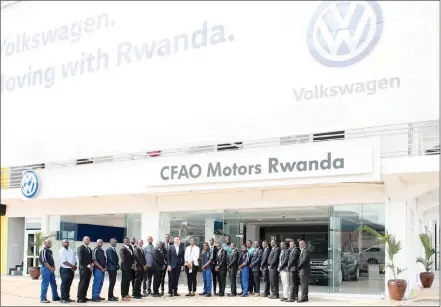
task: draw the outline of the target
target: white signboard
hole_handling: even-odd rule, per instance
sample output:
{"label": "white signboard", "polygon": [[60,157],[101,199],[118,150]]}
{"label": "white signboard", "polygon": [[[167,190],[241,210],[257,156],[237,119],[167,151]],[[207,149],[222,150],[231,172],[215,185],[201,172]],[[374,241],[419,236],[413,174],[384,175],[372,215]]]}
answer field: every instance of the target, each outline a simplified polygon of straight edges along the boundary
{"label": "white signboard", "polygon": [[218,183],[259,180],[284,179],[293,179],[327,177],[333,177],[336,182],[344,181],[344,176],[360,176],[379,173],[379,144],[377,139],[359,140],[338,141],[307,144],[257,148],[234,151],[191,155],[180,157],[160,158],[150,163],[147,172],[148,187],[192,184]]}

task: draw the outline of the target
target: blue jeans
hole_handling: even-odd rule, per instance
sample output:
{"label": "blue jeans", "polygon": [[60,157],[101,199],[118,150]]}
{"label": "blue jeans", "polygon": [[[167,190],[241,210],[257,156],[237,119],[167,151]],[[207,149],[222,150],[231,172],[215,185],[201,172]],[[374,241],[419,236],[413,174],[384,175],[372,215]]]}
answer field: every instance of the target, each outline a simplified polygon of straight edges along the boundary
{"label": "blue jeans", "polygon": [[204,284],[203,293],[206,294],[211,294],[212,286],[212,270],[210,269],[205,269],[207,270],[203,270],[203,280]]}
{"label": "blue jeans", "polygon": [[41,285],[41,289],[40,300],[46,300],[47,298],[47,293],[49,285],[50,284],[52,292],[52,300],[60,299],[57,290],[57,286],[55,276],[53,272],[46,267],[46,266],[42,265],[40,268],[41,276],[42,280]]}
{"label": "blue jeans", "polygon": [[104,274],[100,269],[96,268],[93,269],[93,274],[94,278],[92,288],[92,299],[98,299],[100,298],[100,294],[103,286],[104,278]]}
{"label": "blue jeans", "polygon": [[249,272],[249,268],[250,267],[247,266],[243,267],[240,273],[240,279],[241,283],[242,295],[247,296],[248,294],[248,288]]}

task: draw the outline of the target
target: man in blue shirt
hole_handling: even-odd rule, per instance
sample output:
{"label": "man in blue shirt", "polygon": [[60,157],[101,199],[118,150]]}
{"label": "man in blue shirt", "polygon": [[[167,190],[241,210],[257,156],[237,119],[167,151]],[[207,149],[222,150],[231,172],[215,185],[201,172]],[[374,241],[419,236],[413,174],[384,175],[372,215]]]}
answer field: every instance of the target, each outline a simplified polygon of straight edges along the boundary
{"label": "man in blue shirt", "polygon": [[212,276],[213,258],[213,254],[209,247],[208,243],[204,243],[203,247],[202,260],[202,269],[204,286],[203,291],[203,292],[199,294],[206,297],[211,297],[212,283]]}
{"label": "man in blue shirt", "polygon": [[41,288],[40,303],[51,303],[47,299],[47,293],[49,285],[50,284],[52,292],[52,301],[61,301],[57,291],[57,286],[55,277],[54,273],[55,271],[55,267],[53,255],[51,249],[52,243],[49,239],[45,239],[43,248],[39,251],[39,259],[41,266],[41,278],[42,276]]}

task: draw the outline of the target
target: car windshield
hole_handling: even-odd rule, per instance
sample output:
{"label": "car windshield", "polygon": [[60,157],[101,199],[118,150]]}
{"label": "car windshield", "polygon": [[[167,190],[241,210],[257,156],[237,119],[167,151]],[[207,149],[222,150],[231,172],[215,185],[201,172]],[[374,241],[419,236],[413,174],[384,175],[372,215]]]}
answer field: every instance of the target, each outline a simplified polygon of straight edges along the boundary
{"label": "car windshield", "polygon": [[312,254],[310,255],[327,255],[328,253],[328,243],[326,242],[310,242],[307,247],[308,251]]}

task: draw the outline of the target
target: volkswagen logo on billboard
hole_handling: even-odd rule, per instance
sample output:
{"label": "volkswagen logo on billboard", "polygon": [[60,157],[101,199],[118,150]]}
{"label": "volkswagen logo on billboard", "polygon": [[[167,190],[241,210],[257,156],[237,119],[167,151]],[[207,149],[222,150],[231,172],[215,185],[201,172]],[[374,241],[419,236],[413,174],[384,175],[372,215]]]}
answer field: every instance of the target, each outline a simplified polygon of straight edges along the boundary
{"label": "volkswagen logo on billboard", "polygon": [[40,182],[38,174],[34,171],[33,170],[29,170],[24,172],[22,177],[21,184],[21,189],[22,195],[26,198],[30,199],[36,197],[39,191],[40,186]]}
{"label": "volkswagen logo on billboard", "polygon": [[331,1],[325,2],[318,6],[311,19],[307,32],[307,42],[310,53],[317,61],[326,66],[331,67],[346,67],[354,64],[360,61],[370,54],[377,44],[381,36],[383,29],[383,19],[382,12],[379,5],[376,1]]}

